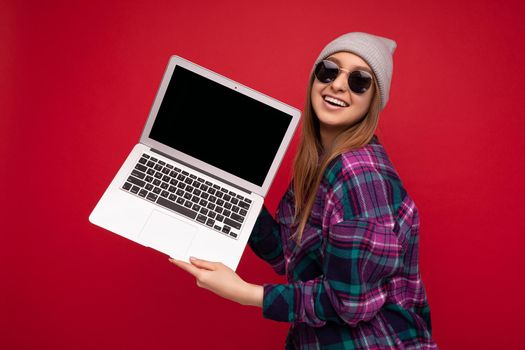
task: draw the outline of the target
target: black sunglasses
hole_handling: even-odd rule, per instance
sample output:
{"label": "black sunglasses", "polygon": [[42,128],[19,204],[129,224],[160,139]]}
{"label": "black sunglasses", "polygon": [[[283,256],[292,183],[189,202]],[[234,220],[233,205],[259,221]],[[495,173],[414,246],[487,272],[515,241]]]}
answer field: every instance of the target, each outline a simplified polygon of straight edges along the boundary
{"label": "black sunglasses", "polygon": [[370,87],[372,83],[372,75],[367,72],[362,70],[348,71],[341,68],[335,63],[329,60],[323,60],[316,65],[314,73],[317,80],[323,83],[329,83],[334,81],[342,70],[348,73],[348,85],[351,91],[358,94],[361,94],[367,91]]}

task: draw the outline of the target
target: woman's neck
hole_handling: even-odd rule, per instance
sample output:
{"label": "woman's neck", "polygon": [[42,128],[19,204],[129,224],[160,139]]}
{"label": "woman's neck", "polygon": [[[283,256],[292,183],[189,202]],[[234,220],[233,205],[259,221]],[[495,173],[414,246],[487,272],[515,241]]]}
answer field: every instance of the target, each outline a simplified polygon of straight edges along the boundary
{"label": "woman's neck", "polygon": [[321,128],[320,131],[320,137],[323,150],[329,150],[332,146],[335,139],[339,134],[341,131],[337,128]]}

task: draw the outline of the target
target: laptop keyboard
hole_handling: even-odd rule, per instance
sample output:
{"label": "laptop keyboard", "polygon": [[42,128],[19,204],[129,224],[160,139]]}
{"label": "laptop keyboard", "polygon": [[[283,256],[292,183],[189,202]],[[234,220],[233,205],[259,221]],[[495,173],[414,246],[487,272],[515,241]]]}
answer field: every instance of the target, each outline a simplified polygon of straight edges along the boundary
{"label": "laptop keyboard", "polygon": [[122,186],[122,189],[196,221],[232,238],[237,239],[243,222],[251,204],[251,200],[189,172],[143,153],[131,173]]}

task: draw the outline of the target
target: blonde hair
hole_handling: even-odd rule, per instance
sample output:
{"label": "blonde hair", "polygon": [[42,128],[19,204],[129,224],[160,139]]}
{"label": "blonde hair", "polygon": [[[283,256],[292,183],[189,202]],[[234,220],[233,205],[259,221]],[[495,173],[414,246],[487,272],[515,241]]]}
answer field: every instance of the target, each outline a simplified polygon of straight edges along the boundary
{"label": "blonde hair", "polygon": [[[315,77],[313,73],[309,81],[305,106],[303,115],[302,128],[298,149],[294,161],[292,182],[295,206],[294,223],[297,229],[293,236],[299,244],[314,203],[317,192],[325,171],[330,162],[344,152],[362,147],[369,143],[373,137],[379,121],[379,115],[381,108],[381,94],[375,76],[373,77],[374,95],[367,113],[363,119],[340,133],[336,138],[330,149],[323,149],[320,136],[319,123],[311,102],[311,91]],[[319,157],[324,153],[321,159]]]}

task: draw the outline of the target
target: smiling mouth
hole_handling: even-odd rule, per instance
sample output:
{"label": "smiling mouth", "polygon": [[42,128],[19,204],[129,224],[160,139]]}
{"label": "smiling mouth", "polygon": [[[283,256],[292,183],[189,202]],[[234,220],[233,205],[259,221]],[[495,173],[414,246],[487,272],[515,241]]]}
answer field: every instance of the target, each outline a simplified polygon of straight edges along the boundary
{"label": "smiling mouth", "polygon": [[347,107],[350,105],[344,101],[340,100],[330,96],[324,96],[324,101],[325,101],[331,105],[339,107]]}

